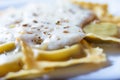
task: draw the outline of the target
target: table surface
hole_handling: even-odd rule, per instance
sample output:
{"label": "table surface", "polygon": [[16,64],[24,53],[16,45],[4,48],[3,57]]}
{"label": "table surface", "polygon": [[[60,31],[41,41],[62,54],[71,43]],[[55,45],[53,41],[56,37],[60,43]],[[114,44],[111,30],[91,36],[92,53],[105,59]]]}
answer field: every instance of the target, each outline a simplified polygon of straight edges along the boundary
{"label": "table surface", "polygon": [[[79,66],[75,67],[69,68],[66,70],[70,70],[72,69],[71,73],[66,71],[66,73],[61,73],[64,74],[70,73],[68,74],[72,76],[71,78],[67,78],[67,80],[72,80],[87,79],[120,79],[120,52],[119,48],[114,49],[116,48],[113,46],[111,46],[111,48],[105,51],[107,53],[108,59],[110,63],[110,65],[106,67],[99,69],[95,71],[92,71],[83,75],[84,74],[80,75],[79,73],[81,70],[80,71]],[[9,7],[18,7],[27,3],[30,3],[36,1],[40,1],[44,2],[42,1],[46,2],[49,1],[50,3],[50,0],[0,0],[0,10],[3,10]],[[120,0],[83,0],[85,1],[89,1],[97,3],[107,3],[109,6],[109,12],[117,16],[120,16]],[[77,74],[75,75],[73,77],[73,74]],[[52,0],[51,1],[52,3]]]}

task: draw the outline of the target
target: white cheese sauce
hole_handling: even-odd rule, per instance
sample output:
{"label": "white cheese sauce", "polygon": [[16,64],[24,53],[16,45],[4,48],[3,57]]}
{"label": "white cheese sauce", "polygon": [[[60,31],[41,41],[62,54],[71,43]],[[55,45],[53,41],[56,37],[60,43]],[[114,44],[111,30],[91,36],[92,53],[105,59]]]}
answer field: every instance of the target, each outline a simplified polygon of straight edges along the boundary
{"label": "white cheese sauce", "polygon": [[[11,9],[6,13],[1,16],[0,17],[0,43],[4,43],[15,40],[17,37],[21,38],[29,44],[30,46],[40,48],[47,46],[46,49],[48,50],[52,50],[62,48],[66,46],[69,46],[76,43],[80,42],[85,36],[85,35],[82,31],[80,25],[82,25],[85,20],[89,18],[92,13],[91,12],[68,2],[58,2],[58,3],[50,5],[43,4],[39,3],[31,4],[23,7],[19,9]],[[4,28],[6,29],[3,29]]]}

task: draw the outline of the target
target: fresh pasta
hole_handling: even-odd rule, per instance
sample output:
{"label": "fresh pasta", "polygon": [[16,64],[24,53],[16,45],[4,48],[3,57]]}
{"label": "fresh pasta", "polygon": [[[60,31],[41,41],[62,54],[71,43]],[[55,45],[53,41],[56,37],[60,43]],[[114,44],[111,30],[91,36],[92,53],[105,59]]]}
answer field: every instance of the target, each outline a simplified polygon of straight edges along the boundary
{"label": "fresh pasta", "polygon": [[[0,77],[2,77],[2,79],[20,79],[31,78],[40,77],[52,71],[57,68],[62,68],[70,66],[77,64],[83,64],[81,63],[88,64],[86,63],[95,64],[99,64],[107,61],[106,54],[105,54],[103,49],[99,47],[95,47],[91,45],[91,42],[95,43],[98,42],[102,43],[103,42],[113,42],[120,43],[119,35],[119,18],[117,18],[110,14],[107,10],[107,5],[105,4],[99,4],[83,2],[76,1],[74,2],[70,2],[66,0],[62,1],[58,1],[55,5],[50,5],[39,3],[32,4],[16,9],[12,9],[6,10],[7,13],[2,12],[0,18],[1,16],[0,25]],[[112,33],[107,33],[110,31]]]}

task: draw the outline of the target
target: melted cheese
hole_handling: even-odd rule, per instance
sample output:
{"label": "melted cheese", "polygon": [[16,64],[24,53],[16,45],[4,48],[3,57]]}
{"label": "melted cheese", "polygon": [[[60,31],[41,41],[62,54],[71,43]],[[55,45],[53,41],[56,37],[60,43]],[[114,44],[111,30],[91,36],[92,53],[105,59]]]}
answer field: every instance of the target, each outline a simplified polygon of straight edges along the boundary
{"label": "melted cheese", "polygon": [[[0,42],[1,44],[4,43],[11,41],[15,41],[17,37],[21,38],[33,47],[42,48],[43,48],[45,45],[47,50],[52,50],[62,48],[66,46],[69,46],[73,44],[77,43],[82,39],[83,39],[85,35],[82,31],[80,25],[82,25],[84,21],[90,17],[91,14],[92,13],[87,10],[85,10],[79,7],[67,2],[68,3],[64,2],[62,3],[60,2],[52,5],[40,4],[31,4],[23,7],[19,9],[10,9],[9,12],[2,15],[0,21]],[[2,29],[4,26],[5,30]],[[3,34],[2,32],[3,30]]]}

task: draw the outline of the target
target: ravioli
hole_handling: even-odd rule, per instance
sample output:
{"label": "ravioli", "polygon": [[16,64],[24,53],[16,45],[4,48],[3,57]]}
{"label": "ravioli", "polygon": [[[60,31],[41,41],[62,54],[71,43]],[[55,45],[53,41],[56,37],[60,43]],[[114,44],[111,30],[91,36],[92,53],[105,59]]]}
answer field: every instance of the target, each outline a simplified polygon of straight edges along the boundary
{"label": "ravioli", "polygon": [[0,76],[4,79],[22,78],[33,77],[41,76],[45,74],[50,71],[54,70],[57,66],[57,68],[65,67],[77,64],[86,63],[92,63],[96,64],[101,63],[106,61],[106,56],[101,48],[97,47],[95,48],[93,47],[85,40],[84,39],[86,35],[83,31],[82,27],[94,20],[97,17],[92,12],[67,1],[61,1],[53,5],[49,5],[40,3],[40,4],[37,3],[28,5],[18,9],[10,9],[5,13],[1,15],[0,23]]}
{"label": "ravioli", "polygon": [[91,24],[85,27],[84,30],[86,33],[87,34],[85,39],[90,42],[97,43],[95,42],[100,43],[105,43],[103,42],[108,43],[117,43],[117,45],[120,41],[119,36],[120,38],[119,34],[120,34],[119,32],[120,28],[119,29],[120,25],[120,16],[115,16],[109,13],[108,9],[108,5],[107,4],[103,4],[95,3],[87,2],[75,0],[73,0],[74,3],[78,5],[83,7],[84,8],[88,9],[94,12],[94,15],[95,13],[97,17],[95,21],[93,21],[93,24]]}
{"label": "ravioli", "polygon": [[[44,74],[52,70],[57,67],[64,67],[77,64],[84,63],[99,63],[104,62],[106,61],[106,57],[104,53],[103,54],[103,50],[98,47],[96,48],[92,48],[87,42],[83,40],[81,43],[78,44],[82,46],[81,47],[83,50],[84,51],[79,53],[79,54],[83,54],[87,55],[81,58],[74,58],[63,61],[48,61],[36,60],[33,55],[34,55],[33,52],[29,46],[25,43],[21,41],[22,49],[24,57],[23,55],[23,60],[24,66],[23,64],[23,69],[17,72],[11,72],[4,77],[3,79],[18,78],[20,79],[25,78],[30,78],[42,76]],[[59,54],[60,55],[55,55],[57,56],[61,55]],[[81,57],[80,55],[79,57]]]}
{"label": "ravioli", "polygon": [[103,43],[101,42],[112,43],[120,43],[119,34],[119,27],[115,24],[111,23],[107,23],[99,22],[101,23],[96,23],[90,24],[84,27],[84,29],[83,29],[86,34],[87,34],[85,39],[86,39],[91,42],[96,42]]}

